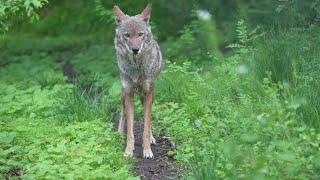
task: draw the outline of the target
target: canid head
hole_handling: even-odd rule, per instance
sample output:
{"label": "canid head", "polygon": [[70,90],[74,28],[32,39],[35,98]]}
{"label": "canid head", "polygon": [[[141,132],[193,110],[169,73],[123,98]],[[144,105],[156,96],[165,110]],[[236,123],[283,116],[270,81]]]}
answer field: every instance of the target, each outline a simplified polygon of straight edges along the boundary
{"label": "canid head", "polygon": [[152,34],[151,29],[149,22],[150,20],[150,16],[152,8],[151,4],[148,4],[146,8],[144,9],[142,13],[134,16],[129,16],[123,13],[118,6],[115,6],[113,10],[114,11],[115,19],[117,24],[116,31],[116,39],[120,45],[124,46],[127,52],[136,55],[140,53],[144,50],[146,44],[150,42],[152,38]]}

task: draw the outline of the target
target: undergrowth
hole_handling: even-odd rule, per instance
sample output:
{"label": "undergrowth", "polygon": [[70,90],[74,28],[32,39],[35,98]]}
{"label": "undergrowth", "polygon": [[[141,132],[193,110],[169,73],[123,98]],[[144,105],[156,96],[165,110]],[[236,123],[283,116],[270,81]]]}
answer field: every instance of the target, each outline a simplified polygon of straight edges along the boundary
{"label": "undergrowth", "polygon": [[1,119],[0,124],[0,173],[2,178],[13,178],[19,176],[25,179],[54,179],[59,178],[68,179],[89,178],[126,179],[133,176],[130,174],[131,165],[128,160],[124,158],[122,151],[124,144],[120,135],[112,130],[112,126],[108,114],[108,110],[103,104],[99,103],[103,98],[98,102],[86,96],[79,91],[76,85],[66,83],[66,77],[62,74],[60,65],[55,62],[55,57],[41,53],[34,53],[31,55],[25,55],[14,57],[19,61],[15,62],[11,62],[4,68],[0,68],[0,77],[1,81],[0,92],[0,115]]}
{"label": "undergrowth", "polygon": [[[186,178],[202,179],[249,178],[280,178],[317,179],[319,175],[320,162],[319,145],[320,135],[316,126],[309,118],[305,118],[300,114],[318,100],[316,98],[311,101],[304,101],[294,97],[301,97],[307,93],[296,94],[295,88],[287,88],[285,79],[272,70],[273,66],[278,66],[275,62],[266,67],[261,60],[264,56],[259,54],[263,50],[272,54],[274,49],[260,48],[261,44],[272,41],[273,36],[269,37],[258,30],[249,32],[242,21],[238,30],[240,41],[231,46],[236,52],[222,60],[209,53],[201,56],[207,56],[204,63],[208,67],[197,66],[188,60],[197,61],[202,58],[192,59],[198,55],[198,51],[187,57],[174,52],[175,47],[178,51],[194,46],[195,40],[191,29],[182,32],[181,41],[184,45],[179,45],[180,40],[171,45],[165,45],[164,53],[169,55],[166,68],[161,74],[158,80],[156,90],[156,101],[153,111],[156,134],[165,134],[177,145],[177,149],[167,154],[173,157],[187,170]],[[87,79],[94,79],[94,87],[101,90],[107,99],[108,108],[115,112],[119,111],[120,84],[117,74],[112,52],[108,46],[92,46],[91,48],[71,59],[78,72],[86,72],[78,78],[86,85]],[[308,88],[308,92],[317,93],[317,89],[312,87],[317,86],[317,83],[310,86],[301,81],[295,86]],[[310,73],[303,71],[310,78],[317,78],[315,70]],[[296,72],[287,72],[287,76],[297,76]],[[136,103],[139,113],[141,110],[140,105]],[[278,49],[280,54],[283,49]],[[304,56],[309,54],[299,53]],[[310,47],[315,46],[311,42]],[[172,63],[171,60],[178,60]],[[318,123],[317,118],[314,123]]]}
{"label": "undergrowth", "polygon": [[[157,120],[156,125],[160,132],[168,135],[178,145],[177,150],[171,153],[176,159],[189,167],[191,173],[185,176],[197,179],[223,179],[254,178],[319,179],[320,162],[319,145],[320,136],[318,126],[319,127],[317,86],[319,85],[317,68],[320,64],[316,59],[320,57],[314,49],[320,47],[313,41],[305,44],[302,50],[297,52],[296,45],[295,30],[283,37],[283,41],[277,36],[260,34],[248,33],[242,21],[238,26],[238,34],[239,42],[231,46],[236,49],[234,54],[226,58],[225,62],[221,63],[212,58],[213,65],[210,70],[205,71],[193,67],[191,63],[185,62],[181,64],[169,63],[166,70],[162,74],[157,86],[158,96],[154,112]],[[315,67],[305,68],[312,61]],[[288,62],[280,65],[271,61]],[[311,37],[304,31],[302,36]],[[275,41],[279,43],[279,48],[276,44],[269,45]],[[281,44],[286,41],[286,46]]]}
{"label": "undergrowth", "polygon": [[[293,29],[286,33],[274,33],[260,29],[249,31],[244,22],[240,21],[237,28],[238,40],[231,45],[233,52],[224,57],[214,51],[208,52],[201,49],[192,26],[186,27],[179,38],[173,42],[169,41],[162,46],[168,58],[165,70],[161,73],[156,86],[156,99],[153,111],[155,134],[164,134],[174,142],[176,149],[169,152],[167,156],[174,157],[186,170],[182,178],[202,179],[319,179],[320,174],[319,93],[319,39],[315,35],[318,29],[298,30]],[[124,141],[121,136],[112,130],[112,124],[119,113],[120,101],[120,85],[115,60],[114,49],[111,44],[103,44],[83,38],[74,44],[63,37],[42,42],[45,46],[35,46],[35,51],[27,45],[14,46],[14,39],[24,42],[22,37],[6,37],[0,47],[3,51],[7,51],[5,67],[0,67],[1,83],[0,89],[1,115],[0,147],[1,145],[0,172],[4,178],[18,176],[34,178],[95,178],[126,179],[132,177],[130,170],[133,161],[123,158]],[[72,85],[66,83],[67,78],[63,75],[58,63],[68,61],[73,65],[76,72],[76,83]],[[142,110],[141,105],[136,102],[139,114]],[[76,50],[62,50],[71,47]],[[39,40],[29,41],[36,44]],[[7,56],[13,52],[14,56]]]}

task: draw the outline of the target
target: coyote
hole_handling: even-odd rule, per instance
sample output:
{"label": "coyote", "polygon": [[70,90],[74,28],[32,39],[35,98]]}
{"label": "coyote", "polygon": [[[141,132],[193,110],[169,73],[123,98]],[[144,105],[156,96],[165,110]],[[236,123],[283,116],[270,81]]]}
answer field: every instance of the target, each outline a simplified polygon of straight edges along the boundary
{"label": "coyote", "polygon": [[151,116],[152,110],[152,106],[154,99],[154,87],[156,78],[164,66],[164,60],[159,45],[153,38],[149,22],[152,8],[151,4],[148,4],[141,14],[130,16],[123,13],[117,5],[113,9],[117,26],[116,27],[116,34],[114,40],[116,52],[116,56],[122,87],[122,92],[121,99],[122,103],[118,131],[123,133],[124,129],[125,120],[127,120],[127,140],[125,152],[125,155],[132,156],[134,148],[134,135],[133,131],[134,113],[134,94],[138,93],[144,106],[144,121],[143,144],[143,158],[153,158],[153,153],[151,149],[151,143],[157,143],[153,136],[151,128],[152,121]]}

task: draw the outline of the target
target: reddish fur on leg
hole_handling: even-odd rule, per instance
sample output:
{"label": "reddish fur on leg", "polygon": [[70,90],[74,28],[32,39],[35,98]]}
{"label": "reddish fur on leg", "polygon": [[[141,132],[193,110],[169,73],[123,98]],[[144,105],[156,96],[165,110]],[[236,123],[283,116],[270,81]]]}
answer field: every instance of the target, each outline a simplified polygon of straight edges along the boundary
{"label": "reddish fur on leg", "polygon": [[127,144],[125,152],[126,155],[131,156],[133,155],[134,145],[134,135],[133,131],[134,113],[133,95],[133,92],[125,92],[125,112],[127,123]]}
{"label": "reddish fur on leg", "polygon": [[143,142],[143,153],[145,158],[153,158],[153,154],[151,150],[151,127],[152,119],[151,115],[152,111],[153,95],[153,91],[150,91],[146,93],[145,98],[145,116],[144,125]]}

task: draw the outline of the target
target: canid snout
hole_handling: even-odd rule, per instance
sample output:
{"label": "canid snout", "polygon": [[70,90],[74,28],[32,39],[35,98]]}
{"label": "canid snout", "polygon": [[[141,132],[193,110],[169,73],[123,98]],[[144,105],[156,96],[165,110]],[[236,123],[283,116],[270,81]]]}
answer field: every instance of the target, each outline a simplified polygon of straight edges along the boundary
{"label": "canid snout", "polygon": [[136,54],[140,53],[142,47],[141,47],[143,42],[141,41],[143,41],[142,38],[138,37],[132,37],[134,38],[130,39],[128,45],[132,52],[132,53],[136,55]]}
{"label": "canid snout", "polygon": [[134,53],[135,55],[138,54],[139,50],[138,48],[132,48],[133,55]]}

